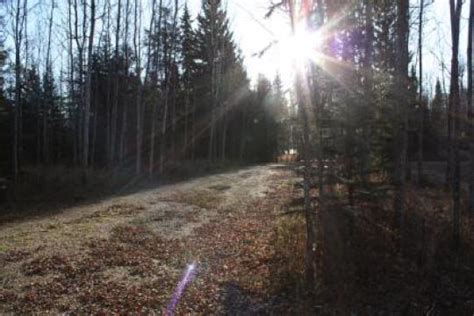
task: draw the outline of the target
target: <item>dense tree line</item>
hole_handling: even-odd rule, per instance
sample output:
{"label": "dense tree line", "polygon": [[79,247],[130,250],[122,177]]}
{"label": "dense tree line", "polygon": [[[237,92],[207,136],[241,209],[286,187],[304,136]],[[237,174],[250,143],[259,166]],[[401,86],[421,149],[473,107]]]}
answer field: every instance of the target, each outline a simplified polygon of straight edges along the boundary
{"label": "dense tree line", "polygon": [[[303,30],[319,34],[323,38],[316,60],[309,57],[299,69],[295,80],[294,99],[298,106],[298,150],[305,163],[303,171],[307,236],[306,277],[310,291],[318,277],[316,240],[319,233],[319,224],[315,209],[330,207],[331,203],[326,204],[327,187],[337,184],[346,185],[350,204],[353,208],[355,187],[370,191],[370,175],[383,174],[390,178],[394,188],[393,205],[396,216],[394,220],[402,236],[406,225],[406,194],[408,183],[411,179],[415,185],[422,186],[426,180],[423,165],[425,160],[431,161],[435,160],[446,161],[446,186],[451,189],[452,195],[453,240],[455,245],[459,242],[460,204],[460,162],[474,158],[467,153],[471,140],[466,136],[471,134],[471,118],[472,80],[468,84],[468,89],[463,89],[459,69],[459,38],[462,1],[450,1],[451,27],[453,48],[449,92],[444,86],[444,78],[439,78],[436,82],[433,96],[427,92],[429,84],[423,81],[423,32],[425,11],[432,4],[423,0],[417,1],[400,0],[396,1],[334,1],[317,0],[313,1],[287,1],[277,2],[270,6],[269,17],[277,10],[287,13],[294,33]],[[415,49],[408,43],[414,25],[418,26],[418,44]],[[318,189],[318,197],[314,198],[312,189]],[[469,75],[472,76],[472,64],[468,64]],[[416,165],[416,173],[412,170]]]}
{"label": "dense tree line", "polygon": [[[23,166],[38,166],[63,165],[133,171],[138,175],[146,173],[150,175],[161,174],[185,161],[207,161],[211,163],[228,160],[246,162],[270,161],[287,148],[277,145],[277,138],[287,138],[282,122],[288,118],[281,81],[277,78],[274,86],[262,76],[254,89],[250,84],[239,49],[235,43],[226,13],[220,1],[204,1],[199,15],[194,20],[186,5],[182,6],[181,2],[125,0],[48,2],[36,4],[26,0],[7,1],[8,21],[14,33],[7,41],[15,44],[8,51],[3,47],[0,61],[6,70],[6,82],[2,82],[0,116],[2,150],[0,159],[3,172],[16,179]],[[43,21],[42,39],[32,38],[28,16],[39,6],[41,14],[36,19]],[[60,19],[64,22],[60,28],[55,22]]]}
{"label": "dense tree line", "polygon": [[[347,207],[352,215],[357,212],[356,193],[371,197],[384,194],[393,209],[393,230],[402,256],[408,223],[407,196],[411,187],[420,188],[427,183],[425,161],[443,161],[445,187],[450,193],[450,220],[453,249],[459,249],[461,235],[462,193],[462,162],[469,162],[467,209],[474,215],[474,189],[473,56],[474,0],[470,4],[466,88],[462,78],[459,47],[463,5],[467,1],[449,0],[451,35],[451,58],[448,89],[442,76],[436,80],[432,96],[424,74],[423,57],[426,53],[423,40],[426,14],[431,2],[423,0],[293,0],[269,1],[268,18],[278,10],[287,15],[289,28],[294,38],[301,32],[320,36],[314,55],[294,61],[294,85],[288,96],[279,75],[271,79],[260,76],[254,86],[249,80],[242,55],[235,41],[224,6],[220,0],[203,1],[200,13],[195,17],[178,1],[149,0],[91,0],[41,3],[41,40],[33,42],[28,21],[32,4],[27,0],[9,0],[9,50],[0,45],[0,143],[5,150],[0,151],[0,170],[17,182],[26,166],[74,166],[87,170],[96,168],[152,177],[164,174],[189,162],[215,164],[227,161],[266,162],[297,148],[303,181],[306,246],[305,276],[308,292],[314,292],[320,279],[318,262],[320,223],[318,211],[330,209],[336,200],[333,188],[337,185],[347,190]],[[416,48],[409,44],[414,26],[418,27]],[[60,28],[54,22],[58,16],[65,21]],[[276,43],[269,43],[260,55],[264,55]],[[376,187],[387,179],[389,189]]]}

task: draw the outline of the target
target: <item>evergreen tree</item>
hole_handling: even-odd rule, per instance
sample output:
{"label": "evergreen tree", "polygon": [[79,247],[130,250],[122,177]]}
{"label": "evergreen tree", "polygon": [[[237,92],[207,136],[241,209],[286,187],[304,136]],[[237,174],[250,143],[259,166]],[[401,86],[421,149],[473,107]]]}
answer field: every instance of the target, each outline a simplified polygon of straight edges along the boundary
{"label": "evergreen tree", "polygon": [[431,103],[431,123],[436,131],[440,134],[437,136],[443,136],[447,134],[445,129],[446,125],[446,113],[444,95],[443,95],[440,81],[437,79],[435,87],[435,94],[433,99]]}
{"label": "evergreen tree", "polygon": [[195,58],[196,56],[196,35],[192,27],[192,20],[186,3],[183,12],[181,19],[180,28],[181,33],[180,42],[181,63],[182,71],[181,79],[183,84],[183,90],[191,90],[193,82],[193,76],[196,70]]}
{"label": "evergreen tree", "polygon": [[36,66],[32,64],[32,67],[25,70],[24,76],[23,89],[24,96],[23,101],[23,118],[24,122],[23,133],[23,138],[25,155],[25,159],[28,162],[33,162],[38,163],[42,161],[42,141],[41,136],[43,111],[41,105],[43,95],[41,79]]}
{"label": "evergreen tree", "polygon": [[181,91],[183,106],[181,113],[183,118],[182,122],[183,128],[183,152],[185,159],[190,152],[192,160],[194,157],[194,153],[195,143],[194,139],[195,121],[195,98],[193,89],[195,82],[194,78],[196,70],[195,58],[196,54],[196,36],[192,26],[192,21],[187,4],[185,4],[180,23],[180,60],[182,72],[181,77]]}
{"label": "evergreen tree", "polygon": [[272,89],[272,95],[271,114],[275,122],[275,127],[274,131],[276,139],[276,154],[281,155],[289,150],[289,127],[290,125],[288,108],[287,101],[284,94],[283,87],[280,75],[281,74],[277,74],[273,82]]}
{"label": "evergreen tree", "polygon": [[[248,83],[241,59],[234,44],[233,37],[226,14],[219,0],[203,1],[201,12],[198,17],[198,27],[196,33],[196,55],[195,59],[196,67],[196,93],[199,97],[199,101],[196,105],[198,114],[196,120],[206,122],[207,126],[199,126],[197,130],[208,130],[208,138],[203,142],[207,144],[207,159],[212,160],[217,158],[217,154],[221,153],[221,158],[224,159],[227,146],[228,133],[227,128],[232,109],[236,102],[233,94],[239,91],[245,90]],[[199,155],[206,155],[202,151]]]}
{"label": "evergreen tree", "polygon": [[445,141],[446,131],[446,116],[444,103],[444,99],[439,81],[437,81],[435,88],[435,94],[431,103],[425,98],[423,98],[419,101],[423,102],[424,110],[424,151],[429,160],[437,160],[442,156],[440,151],[442,148],[441,144]]}
{"label": "evergreen tree", "polygon": [[224,47],[229,46],[231,39],[226,13],[221,7],[220,0],[211,0],[209,1],[203,1],[201,12],[198,17],[198,28],[196,34],[197,54],[196,58],[197,68],[197,73],[199,85],[197,88],[200,99],[197,110],[199,114],[198,120],[209,122],[207,144],[207,156],[209,160],[215,159],[217,151],[217,126],[219,101],[224,99],[221,94],[222,84],[222,77],[224,73],[223,67],[229,60],[228,56],[224,56],[228,51],[224,51]]}

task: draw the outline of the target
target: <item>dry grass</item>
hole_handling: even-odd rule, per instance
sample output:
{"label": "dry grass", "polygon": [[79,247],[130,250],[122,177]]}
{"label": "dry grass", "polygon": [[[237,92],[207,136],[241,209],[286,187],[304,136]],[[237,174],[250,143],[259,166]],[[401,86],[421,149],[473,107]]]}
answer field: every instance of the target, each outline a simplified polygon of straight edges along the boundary
{"label": "dry grass", "polygon": [[275,281],[277,285],[285,288],[294,287],[301,287],[304,276],[304,260],[306,237],[306,223],[304,217],[301,215],[292,215],[279,218],[276,223],[274,228],[275,236],[272,244],[275,250],[277,257],[281,258],[281,264],[279,267]]}
{"label": "dry grass", "polygon": [[[218,291],[222,280],[237,281],[247,289],[264,293],[271,279],[274,256],[271,243],[274,233],[272,225],[277,207],[284,198],[280,193],[268,199],[248,198],[255,187],[238,181],[240,174],[229,174],[228,184],[222,182],[223,176],[196,181],[193,185],[173,186],[173,190],[153,191],[65,210],[53,216],[33,218],[19,223],[9,223],[0,228],[0,264],[4,265],[0,273],[0,311],[22,314],[69,313],[83,314],[140,313],[161,313],[186,264],[195,260],[202,265],[202,275],[190,289],[191,296],[186,299],[187,305],[181,310],[193,314],[207,314],[216,310],[219,299]],[[258,184],[259,193],[268,190],[271,172],[264,170],[256,177],[251,174],[243,180]],[[225,204],[227,209],[236,209],[237,213],[222,213],[217,210]],[[225,255],[223,259],[216,254],[218,250],[224,252],[232,250],[234,255]],[[287,181],[282,178],[272,178],[272,181]],[[235,198],[232,190],[237,190],[239,198]]]}
{"label": "dry grass", "polygon": [[223,197],[214,191],[203,189],[197,189],[199,190],[194,190],[187,192],[177,193],[173,195],[172,200],[178,202],[196,206],[200,208],[207,209],[217,209],[223,200]]}

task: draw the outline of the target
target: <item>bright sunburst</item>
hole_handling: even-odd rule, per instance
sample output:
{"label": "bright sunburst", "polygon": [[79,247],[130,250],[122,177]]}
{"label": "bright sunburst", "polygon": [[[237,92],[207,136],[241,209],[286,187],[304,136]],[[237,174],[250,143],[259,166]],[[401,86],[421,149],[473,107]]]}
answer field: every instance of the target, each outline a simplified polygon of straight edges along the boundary
{"label": "bright sunburst", "polygon": [[293,77],[297,68],[302,67],[309,61],[313,62],[317,64],[321,64],[323,60],[321,57],[322,47],[324,39],[320,32],[312,32],[302,29],[292,34],[288,34],[276,39],[273,46],[258,66],[263,74],[270,74],[277,69],[280,75],[287,80]]}
{"label": "bright sunburst", "polygon": [[292,63],[295,59],[297,62],[310,60],[314,62],[319,62],[319,53],[321,49],[322,43],[322,35],[318,32],[310,32],[306,30],[298,30],[295,34],[283,38],[279,41],[278,48],[283,59]]}

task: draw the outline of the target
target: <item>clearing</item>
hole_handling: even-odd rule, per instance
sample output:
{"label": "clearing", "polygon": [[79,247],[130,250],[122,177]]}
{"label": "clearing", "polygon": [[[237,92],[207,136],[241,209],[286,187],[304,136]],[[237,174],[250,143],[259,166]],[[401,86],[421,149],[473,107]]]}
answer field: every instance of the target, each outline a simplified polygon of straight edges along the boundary
{"label": "clearing", "polygon": [[194,279],[178,304],[177,314],[221,314],[269,312],[284,308],[274,289],[281,260],[274,250],[275,225],[294,191],[295,174],[281,164],[251,167],[235,171],[209,176],[120,197],[113,197],[101,202],[65,209],[57,214],[4,223],[0,228],[0,313],[54,313],[65,312],[75,314],[104,313],[163,313],[186,267],[195,261],[197,267]]}

